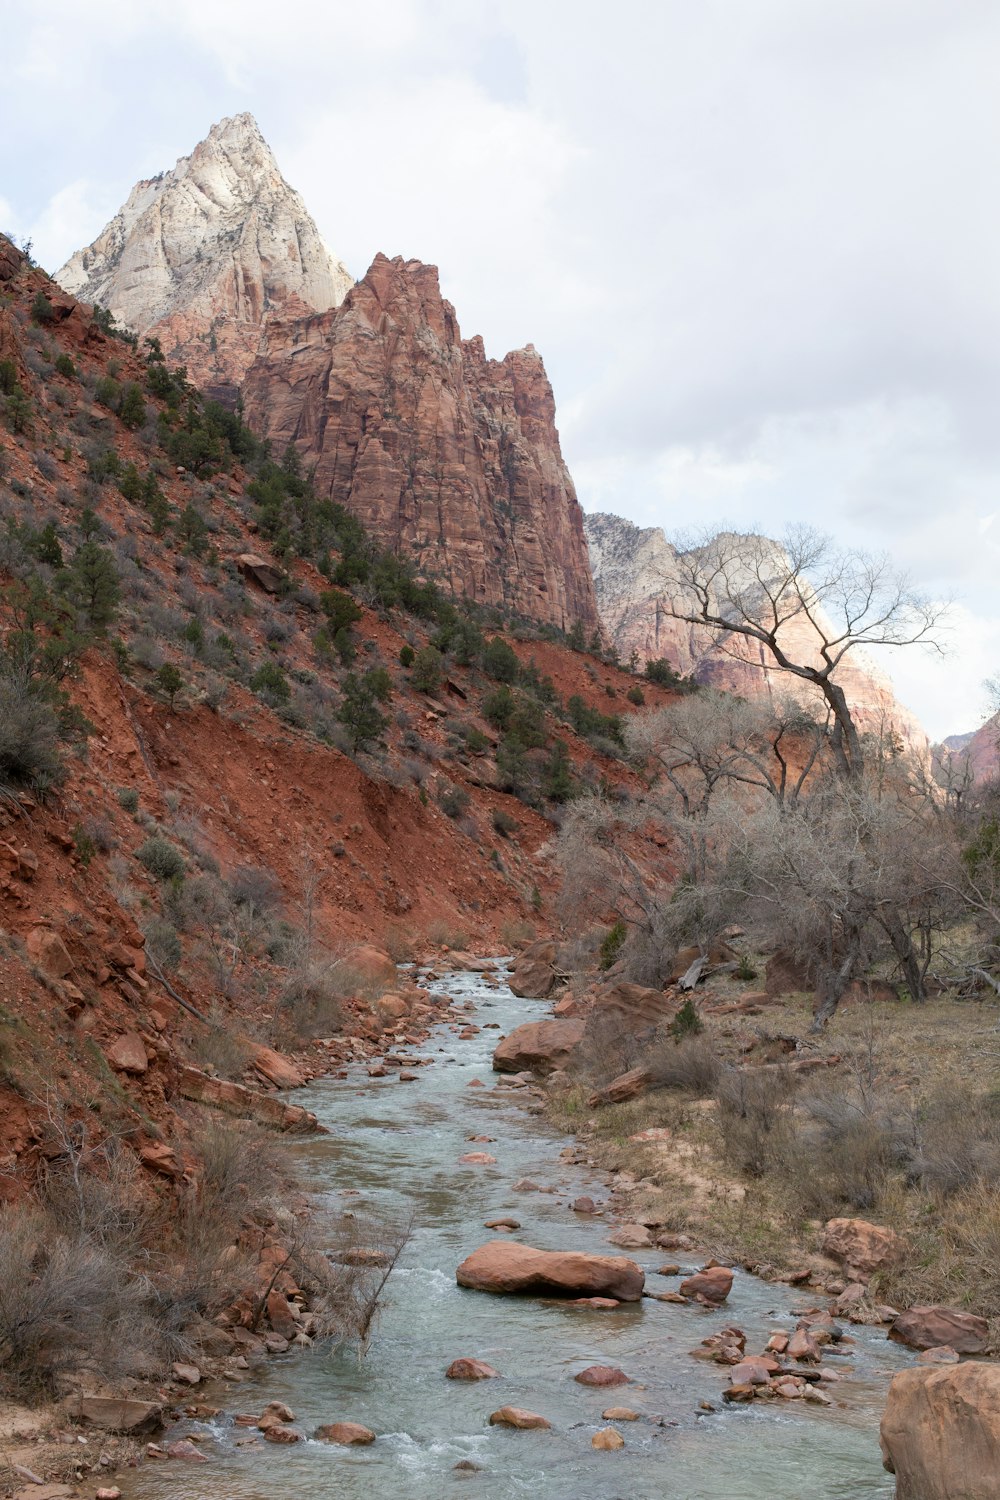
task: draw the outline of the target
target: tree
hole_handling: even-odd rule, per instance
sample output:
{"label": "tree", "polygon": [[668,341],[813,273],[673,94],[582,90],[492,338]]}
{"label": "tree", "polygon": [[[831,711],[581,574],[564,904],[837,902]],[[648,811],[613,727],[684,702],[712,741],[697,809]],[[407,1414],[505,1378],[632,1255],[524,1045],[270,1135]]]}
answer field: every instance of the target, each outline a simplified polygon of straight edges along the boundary
{"label": "tree", "polygon": [[119,417],[125,426],[131,430],[135,430],[142,426],[146,419],[146,408],[140,386],[135,382],[129,382],[123,390],[118,410]]}
{"label": "tree", "polygon": [[170,710],[174,710],[176,696],[184,686],[184,680],[179,670],[173,663],[165,662],[160,667],[155,675],[155,682],[160,691],[168,697]]}
{"label": "tree", "polygon": [[419,692],[434,694],[440,689],[443,676],[441,655],[433,646],[425,646],[417,652],[412,666],[411,683],[414,689]]}
{"label": "tree", "polygon": [[114,620],[120,596],[118,573],[112,554],[90,536],[77,550],[69,569],[63,570],[63,576],[68,576],[68,589],[70,596],[84,615],[91,629],[102,633]]}
{"label": "tree", "polygon": [[510,644],[500,636],[494,636],[487,645],[482,658],[484,672],[495,680],[510,684],[514,683],[518,680],[519,664],[517,656]]}
{"label": "tree", "polygon": [[388,720],[378,709],[376,695],[371,682],[352,673],[347,673],[343,683],[343,699],[338,716],[349,737],[352,748],[357,751],[367,748],[379,738],[388,724]]}
{"label": "tree", "polygon": [[764,664],[813,686],[831,713],[830,741],[839,775],[861,780],[865,763],[862,742],[844,690],[836,675],[847,654],[859,647],[935,644],[934,633],[945,611],[912,589],[906,577],[893,571],[888,558],[834,549],[829,539],[806,527],[791,528],[780,545],[756,532],[713,536],[676,552],[671,572],[664,578],[666,610],[676,619],[706,628],[718,648],[746,661],[754,650],[764,652]]}

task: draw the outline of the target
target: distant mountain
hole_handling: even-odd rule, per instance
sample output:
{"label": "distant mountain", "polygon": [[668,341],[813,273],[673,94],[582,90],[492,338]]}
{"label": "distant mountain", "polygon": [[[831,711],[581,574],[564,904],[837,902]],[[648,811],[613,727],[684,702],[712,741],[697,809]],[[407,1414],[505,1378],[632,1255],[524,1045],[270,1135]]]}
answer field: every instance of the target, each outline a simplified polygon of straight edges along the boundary
{"label": "distant mountain", "polygon": [[[584,522],[602,625],[624,661],[635,651],[640,661],[665,658],[680,675],[748,696],[780,692],[802,693],[806,687],[775,668],[765,649],[747,640],[729,641],[724,652],[714,642],[709,631],[673,617],[665,581],[674,570],[677,554],[660,528],[640,528],[628,520],[608,514],[586,514]],[[855,649],[845,659],[837,673],[860,728],[877,732],[890,725],[910,750],[925,759],[929,752],[928,737],[916,717],[896,700],[889,680],[866,654]],[[806,659],[816,646],[816,637],[804,618],[789,623],[784,639]]]}
{"label": "distant mountain", "polygon": [[170,171],[136,184],[125,204],[91,245],[73,255],[54,278],[80,300],[108,307],[119,323],[140,334],[157,334],[169,359],[185,365],[196,384],[223,396],[233,393],[254,358],[266,318],[276,310],[325,311],[341,302],[354,281],[345,267],[326,247],[301,197],[285,180],[252,115],[245,113],[218,122],[200,144]]}

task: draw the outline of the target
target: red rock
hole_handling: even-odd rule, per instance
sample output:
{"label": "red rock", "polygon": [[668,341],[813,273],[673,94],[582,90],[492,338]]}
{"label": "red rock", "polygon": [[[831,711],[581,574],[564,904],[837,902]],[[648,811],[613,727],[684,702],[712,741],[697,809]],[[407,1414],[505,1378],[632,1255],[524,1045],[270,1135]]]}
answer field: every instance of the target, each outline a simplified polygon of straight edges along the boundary
{"label": "red rock", "polygon": [[273,1330],[285,1339],[292,1340],[299,1331],[299,1325],[293,1314],[287,1297],[280,1290],[272,1289],[267,1296],[267,1310],[268,1320]]}
{"label": "red rock", "polygon": [[447,1378],[455,1380],[464,1380],[475,1381],[491,1378],[497,1378],[499,1374],[493,1367],[484,1361],[473,1358],[458,1358],[451,1363],[445,1373]]}
{"label": "red rock", "polygon": [[899,1314],[890,1328],[888,1338],[919,1350],[948,1345],[960,1354],[973,1355],[985,1353],[988,1346],[989,1328],[986,1320],[973,1314],[941,1306],[917,1306]]}
{"label": "red rock", "polygon": [[266,1442],[278,1445],[288,1445],[297,1443],[303,1440],[303,1434],[297,1429],[276,1423],[269,1425],[263,1431],[263,1436]]}
{"label": "red rock", "polygon": [[570,1305],[575,1306],[587,1307],[597,1310],[613,1309],[621,1305],[618,1299],[597,1296],[570,1299]]}
{"label": "red rock", "polygon": [[787,1354],[789,1358],[802,1361],[819,1362],[819,1351],[816,1341],[807,1330],[800,1328],[793,1333],[787,1345]]}
{"label": "red rock", "polygon": [[486,1164],[496,1164],[497,1159],[489,1153],[483,1152],[472,1152],[463,1154],[459,1158],[459,1162],[465,1164],[485,1165]]}
{"label": "red rock", "polygon": [[551,1423],[544,1417],[521,1408],[510,1406],[505,1406],[490,1414],[489,1421],[490,1425],[499,1425],[522,1429],[551,1429]]}
{"label": "red rock", "polygon": [[591,1255],[581,1252],[541,1251],[512,1242],[494,1241],[479,1248],[458,1267],[457,1276],[459,1285],[496,1293],[575,1297],[584,1296],[606,1296],[629,1302],[641,1300],[645,1272],[635,1262],[624,1257]]}
{"label": "red rock", "polygon": [[651,1233],[645,1226],[636,1224],[624,1224],[608,1236],[608,1242],[616,1247],[628,1249],[648,1248],[652,1246],[653,1240]]}
{"label": "red rock", "polygon": [[521,1228],[521,1222],[515,1218],[506,1216],[485,1221],[484,1227],[491,1229],[500,1229],[513,1231]]}
{"label": "red rock", "polygon": [[255,1071],[267,1082],[280,1089],[290,1089],[302,1086],[305,1080],[300,1070],[292,1061],[270,1047],[255,1043],[252,1054],[252,1064]]}
{"label": "red rock", "polygon": [[42,970],[52,978],[63,979],[74,969],[74,963],[61,937],[49,928],[39,926],[31,929],[26,937],[26,947],[29,955]]}
{"label": "red rock", "polygon": [[956,1364],[960,1362],[960,1357],[955,1349],[947,1345],[930,1348],[922,1352],[918,1357],[918,1363],[930,1365],[941,1365]]}
{"label": "red rock", "polygon": [[462,340],[452,306],[441,297],[436,267],[379,256],[339,308],[307,319],[272,317],[244,387],[247,422],[281,451],[294,440],[321,494],[353,511],[380,544],[414,555],[455,594],[508,607],[530,618],[567,628],[578,619],[588,632],[600,628],[579,506],[559,448],[553,397],[541,359],[532,347],[509,354],[502,362],[486,360],[482,339]]}
{"label": "red rock", "polygon": [[880,1433],[884,1467],[896,1476],[896,1500],[1000,1500],[1000,1367],[994,1364],[971,1362],[942,1368],[913,1368],[898,1373],[891,1381]]}
{"label": "red rock", "polygon": [[624,1031],[635,1033],[659,1026],[672,1019],[678,1008],[676,999],[666,996],[661,990],[622,981],[598,991],[594,998],[594,1014],[612,1019]]}
{"label": "red rock", "polygon": [[345,1446],[368,1446],[376,1440],[376,1434],[365,1426],[352,1422],[337,1422],[319,1427],[313,1436],[318,1440]]}
{"label": "red rock", "polygon": [[615,1428],[610,1426],[599,1430],[594,1434],[591,1440],[591,1446],[595,1449],[601,1451],[612,1451],[619,1450],[625,1446],[623,1437]]}
{"label": "red rock", "polygon": [[573,1201],[571,1206],[573,1211],[581,1214],[592,1215],[597,1213],[598,1209],[593,1199],[588,1196],[581,1196]]}
{"label": "red rock", "polygon": [[649,1086],[652,1080],[652,1074],[648,1068],[640,1066],[618,1076],[609,1083],[589,1096],[588,1104],[593,1107],[604,1104],[623,1102],[639,1095]]}
{"label": "red rock", "polygon": [[493,1054],[493,1067],[495,1071],[505,1073],[518,1073],[526,1070],[546,1074],[564,1066],[576,1050],[584,1036],[584,1023],[579,1020],[551,1020],[525,1024],[516,1028],[500,1042]]}
{"label": "red rock", "polygon": [[144,1044],[136,1032],[125,1032],[108,1049],[106,1055],[109,1063],[118,1070],[137,1075],[145,1073],[148,1067],[148,1059]]}
{"label": "red rock", "polygon": [[823,1253],[863,1275],[868,1275],[898,1259],[904,1243],[893,1231],[861,1219],[837,1218],[826,1223],[823,1244]]}
{"label": "red rock", "polygon": [[182,1176],[182,1169],[173,1149],[164,1142],[154,1142],[141,1146],[138,1151],[139,1160],[145,1168],[160,1175],[176,1180]]}
{"label": "red rock", "polygon": [[266,1427],[277,1424],[287,1424],[295,1421],[295,1415],[288,1406],[279,1401],[272,1401],[266,1405],[256,1423],[262,1432]]}
{"label": "red rock", "polygon": [[577,1374],[574,1378],[578,1383],[593,1387],[615,1387],[623,1384],[630,1383],[630,1378],[621,1370],[615,1367],[600,1365],[594,1365],[586,1368]]}
{"label": "red rock", "polygon": [[166,1446],[165,1451],[167,1456],[172,1459],[200,1462],[207,1462],[208,1460],[205,1454],[201,1453],[193,1443],[186,1439],[178,1439]]}
{"label": "red rock", "polygon": [[765,1360],[758,1357],[750,1356],[741,1360],[740,1363],[731,1367],[729,1379],[733,1385],[767,1385],[776,1368],[775,1362]]}
{"label": "red rock", "polygon": [[711,1305],[720,1305],[726,1301],[731,1290],[733,1282],[733,1272],[725,1267],[711,1267],[698,1272],[682,1281],[679,1288],[680,1293]]}

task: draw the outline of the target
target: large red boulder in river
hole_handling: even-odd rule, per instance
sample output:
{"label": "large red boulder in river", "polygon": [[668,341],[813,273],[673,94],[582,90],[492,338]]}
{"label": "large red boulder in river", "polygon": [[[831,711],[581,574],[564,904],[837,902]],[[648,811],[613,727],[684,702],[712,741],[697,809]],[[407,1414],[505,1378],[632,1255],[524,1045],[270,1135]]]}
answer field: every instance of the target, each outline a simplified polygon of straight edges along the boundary
{"label": "large red boulder in river", "polygon": [[898,1259],[904,1244],[892,1230],[858,1218],[835,1218],[828,1221],[825,1227],[823,1253],[865,1276]]}
{"label": "large red boulder in river", "polygon": [[527,1294],[573,1298],[599,1296],[630,1302],[641,1300],[645,1277],[642,1267],[628,1257],[595,1255],[581,1252],[543,1251],[515,1243],[494,1241],[479,1248],[462,1262],[456,1273],[458,1284],[473,1289],[504,1294]]}
{"label": "large red boulder in river", "polygon": [[940,1306],[918,1306],[901,1313],[889,1329],[889,1338],[915,1349],[923,1350],[948,1345],[960,1354],[975,1355],[986,1352],[989,1330],[986,1320],[971,1313]]}
{"label": "large red boulder in river", "polygon": [[896,1475],[896,1500],[1000,1500],[1000,1368],[993,1364],[969,1363],[941,1368],[912,1368],[898,1373],[892,1380],[881,1426],[881,1443],[885,1468]]}
{"label": "large red boulder in river", "polygon": [[577,1020],[551,1020],[524,1024],[516,1028],[500,1042],[493,1054],[493,1071],[516,1073],[529,1070],[537,1073],[548,1074],[563,1066],[582,1040],[584,1033],[584,1022]]}

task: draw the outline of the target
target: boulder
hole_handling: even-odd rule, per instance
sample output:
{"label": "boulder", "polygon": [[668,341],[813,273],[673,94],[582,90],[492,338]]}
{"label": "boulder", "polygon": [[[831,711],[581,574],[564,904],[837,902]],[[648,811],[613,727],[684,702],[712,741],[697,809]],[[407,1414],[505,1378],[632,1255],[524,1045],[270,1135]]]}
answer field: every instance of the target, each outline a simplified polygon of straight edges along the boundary
{"label": "boulder", "polygon": [[733,1272],[726,1267],[716,1266],[699,1271],[681,1282],[679,1288],[680,1294],[717,1307],[726,1301],[733,1284]]}
{"label": "boulder", "polygon": [[598,1209],[594,1200],[589,1196],[584,1195],[575,1199],[571,1205],[573,1211],[580,1214],[593,1215],[597,1213]]}
{"label": "boulder", "polygon": [[645,1276],[642,1267],[627,1257],[594,1255],[582,1252],[543,1251],[508,1241],[494,1241],[477,1249],[459,1266],[456,1274],[458,1285],[492,1293],[564,1297],[569,1298],[603,1296],[630,1303],[641,1299]]}
{"label": "boulder", "polygon": [[579,1372],[574,1378],[579,1383],[587,1386],[600,1388],[615,1387],[623,1384],[630,1383],[630,1379],[620,1368],[602,1365],[592,1365]]}
{"label": "boulder", "polygon": [[891,1382],[880,1433],[884,1467],[896,1476],[896,1500],[1000,1500],[1000,1367],[992,1364],[966,1363],[955,1366],[932,1368],[912,1368],[898,1373]]}
{"label": "boulder", "polygon": [[811,990],[811,981],[806,967],[791,954],[779,949],[767,960],[765,984],[767,996],[772,999],[781,996]]}
{"label": "boulder", "polygon": [[520,998],[547,999],[558,981],[555,967],[556,943],[545,941],[532,944],[520,954],[507,980],[511,991]]}
{"label": "boulder", "polygon": [[888,1337],[911,1348],[925,1350],[946,1345],[960,1354],[979,1355],[986,1352],[989,1330],[986,1320],[973,1314],[941,1306],[916,1306],[898,1315],[889,1329]]}
{"label": "boulder", "polygon": [[289,1059],[270,1047],[260,1044],[255,1044],[252,1053],[252,1066],[259,1076],[266,1082],[279,1089],[290,1089],[302,1086],[305,1081],[299,1068]]}
{"label": "boulder", "polygon": [[618,1248],[629,1249],[651,1248],[653,1244],[653,1238],[648,1228],[639,1224],[624,1224],[608,1236],[608,1242]]}
{"label": "boulder", "polygon": [[597,1431],[591,1439],[592,1447],[597,1450],[610,1451],[619,1450],[625,1446],[623,1437],[615,1428],[610,1426]]}
{"label": "boulder", "polygon": [[678,1002],[656,989],[623,981],[598,991],[594,998],[593,1012],[594,1018],[612,1018],[623,1031],[630,1033],[645,1031],[662,1025],[674,1017]]}
{"label": "boulder", "polygon": [[623,1102],[637,1096],[647,1088],[652,1081],[651,1071],[642,1065],[619,1075],[602,1088],[590,1095],[587,1103],[592,1107],[604,1104]]}
{"label": "boulder", "polygon": [[371,1430],[361,1424],[347,1421],[323,1425],[316,1429],[314,1436],[319,1441],[346,1446],[358,1446],[369,1445],[375,1441],[377,1435]]}
{"label": "boulder", "polygon": [[270,1426],[287,1424],[295,1421],[295,1415],[287,1405],[279,1401],[272,1401],[266,1405],[256,1422],[257,1429],[264,1431]]}
{"label": "boulder", "polygon": [[29,931],[26,940],[26,947],[29,955],[39,967],[51,978],[63,979],[74,969],[74,963],[61,937],[48,927],[36,926]]}
{"label": "boulder", "polygon": [[602,1412],[602,1419],[609,1421],[622,1421],[633,1422],[639,1420],[640,1414],[631,1408],[623,1407],[610,1407]]}
{"label": "boulder", "polygon": [[164,1408],[163,1403],[129,1398],[114,1398],[79,1394],[71,1398],[66,1404],[67,1414],[104,1431],[137,1433],[157,1428],[162,1425]]}
{"label": "boulder", "polygon": [[551,1423],[545,1418],[539,1415],[523,1409],[511,1406],[504,1406],[491,1414],[489,1418],[490,1425],[501,1425],[524,1430],[535,1429],[551,1429]]}
{"label": "boulder", "polygon": [[277,1445],[286,1445],[298,1443],[303,1440],[303,1434],[295,1428],[275,1423],[262,1430],[265,1441]]}
{"label": "boulder", "polygon": [[898,1259],[903,1249],[903,1241],[891,1230],[858,1218],[834,1218],[827,1222],[824,1233],[823,1253],[863,1276],[868,1275]]}
{"label": "boulder", "polygon": [[179,1361],[173,1363],[171,1368],[174,1379],[183,1384],[190,1386],[198,1385],[202,1378],[200,1369],[194,1364]]}
{"label": "boulder", "polygon": [[138,1033],[132,1031],[121,1034],[107,1050],[106,1054],[108,1061],[115,1069],[135,1075],[140,1075],[146,1072],[148,1067],[148,1059],[145,1047]]}
{"label": "boulder", "polygon": [[496,1164],[497,1158],[489,1153],[485,1152],[470,1152],[462,1154],[458,1159],[460,1164],[483,1165],[492,1164]]}
{"label": "boulder", "polygon": [[584,1034],[584,1023],[578,1020],[549,1020],[521,1025],[500,1041],[493,1055],[493,1069],[497,1072],[513,1074],[528,1071],[547,1074],[564,1065],[581,1042]]}
{"label": "boulder", "polygon": [[267,593],[277,593],[280,589],[285,576],[276,566],[256,554],[248,553],[238,555],[235,559],[236,566],[245,578],[255,583]]}
{"label": "boulder", "polygon": [[455,1380],[466,1380],[475,1381],[492,1378],[498,1378],[499,1374],[493,1367],[484,1361],[473,1358],[458,1358],[451,1363],[445,1373],[447,1378]]}
{"label": "boulder", "polygon": [[391,989],[397,982],[397,972],[395,963],[387,953],[371,945],[361,945],[350,952],[342,961],[343,968],[356,976],[362,986],[373,986],[382,985],[384,989]]}
{"label": "boulder", "polygon": [[178,1439],[166,1446],[165,1450],[166,1456],[170,1459],[201,1463],[208,1462],[207,1456],[200,1451],[192,1441],[183,1438]]}

